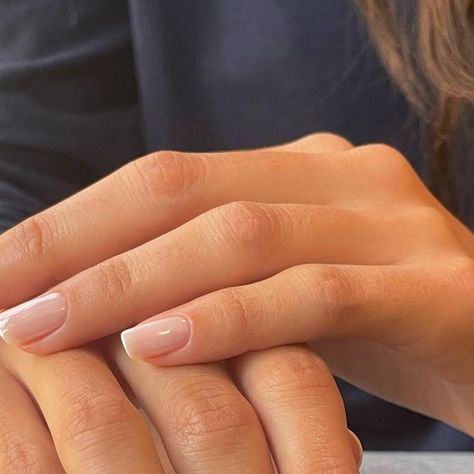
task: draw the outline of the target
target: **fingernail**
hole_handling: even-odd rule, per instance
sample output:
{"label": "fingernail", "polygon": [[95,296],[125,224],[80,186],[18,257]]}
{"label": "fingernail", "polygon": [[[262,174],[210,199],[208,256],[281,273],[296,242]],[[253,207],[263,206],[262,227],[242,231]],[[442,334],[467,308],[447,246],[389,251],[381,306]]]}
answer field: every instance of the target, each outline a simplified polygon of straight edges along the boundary
{"label": "fingernail", "polygon": [[354,454],[358,468],[360,468],[362,463],[363,457],[363,448],[361,443],[358,437],[350,430],[348,430],[351,438],[351,442]]}
{"label": "fingernail", "polygon": [[66,302],[64,296],[59,293],[48,293],[12,308],[0,314],[0,336],[8,343],[19,345],[26,345],[36,341],[50,334],[61,327],[65,321],[66,317]]}
{"label": "fingernail", "polygon": [[187,344],[190,338],[190,326],[188,320],[180,316],[171,316],[161,319],[153,320],[122,332],[121,337],[123,345],[128,355],[133,359],[148,359],[164,355],[170,353],[183,347]]}

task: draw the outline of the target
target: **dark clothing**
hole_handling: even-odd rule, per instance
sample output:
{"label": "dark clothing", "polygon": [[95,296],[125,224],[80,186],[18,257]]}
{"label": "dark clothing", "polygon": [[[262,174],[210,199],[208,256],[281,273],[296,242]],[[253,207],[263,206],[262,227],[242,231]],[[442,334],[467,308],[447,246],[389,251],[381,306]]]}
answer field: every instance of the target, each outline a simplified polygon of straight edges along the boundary
{"label": "dark clothing", "polygon": [[[421,126],[400,93],[395,90],[378,60],[350,0],[172,0],[38,0],[0,0],[0,224],[3,229],[73,192],[136,157],[152,150],[171,149],[198,151],[256,147],[286,141],[314,131],[333,131],[357,143],[384,142],[399,148],[422,176],[425,168]],[[394,406],[341,383],[348,411],[349,423],[368,449],[435,449],[474,450],[474,440],[430,419]],[[462,198],[462,218],[473,225],[473,159],[458,163],[458,193]]]}

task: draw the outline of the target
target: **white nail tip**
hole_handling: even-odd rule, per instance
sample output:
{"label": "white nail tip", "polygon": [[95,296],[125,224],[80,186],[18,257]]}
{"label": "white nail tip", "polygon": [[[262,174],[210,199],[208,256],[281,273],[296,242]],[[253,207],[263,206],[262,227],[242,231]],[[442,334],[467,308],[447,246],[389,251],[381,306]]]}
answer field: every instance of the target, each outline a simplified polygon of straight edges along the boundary
{"label": "white nail tip", "polygon": [[9,343],[10,341],[8,340],[7,333],[7,325],[9,321],[11,318],[11,314],[7,311],[2,314],[0,314],[0,336],[5,342]]}
{"label": "white nail tip", "polygon": [[133,359],[134,358],[132,353],[130,351],[129,346],[127,340],[127,335],[134,329],[132,328],[122,331],[122,332],[120,336],[123,347],[128,356]]}

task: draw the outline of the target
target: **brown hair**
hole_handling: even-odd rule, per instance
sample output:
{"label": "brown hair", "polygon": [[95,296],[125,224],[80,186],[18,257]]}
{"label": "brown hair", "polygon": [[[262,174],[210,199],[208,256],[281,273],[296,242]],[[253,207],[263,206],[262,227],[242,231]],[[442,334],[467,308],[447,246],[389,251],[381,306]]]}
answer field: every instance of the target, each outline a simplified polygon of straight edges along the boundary
{"label": "brown hair", "polygon": [[467,104],[474,103],[474,0],[419,0],[415,2],[403,0],[358,0],[359,6],[366,18],[370,34],[388,70],[401,89],[422,116],[429,121],[433,134],[430,164],[430,178],[432,190],[448,208],[455,211],[455,191],[450,153],[451,144],[456,128]]}

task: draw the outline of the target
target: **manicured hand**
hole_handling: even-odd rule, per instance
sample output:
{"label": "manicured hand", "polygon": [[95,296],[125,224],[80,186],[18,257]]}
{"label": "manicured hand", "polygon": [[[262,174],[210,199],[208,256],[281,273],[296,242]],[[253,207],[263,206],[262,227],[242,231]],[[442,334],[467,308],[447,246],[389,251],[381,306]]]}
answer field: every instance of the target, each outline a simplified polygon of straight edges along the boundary
{"label": "manicured hand", "polygon": [[[53,207],[32,217],[0,236],[0,277],[2,284],[0,307],[10,307],[42,292],[39,297],[0,314],[0,333],[4,340],[31,352],[48,353],[79,345],[116,332],[173,306],[216,289],[271,273],[267,263],[254,261],[273,239],[273,228],[264,229],[265,207],[278,209],[281,205],[256,204],[249,201],[312,201],[314,175],[318,160],[332,160],[332,155],[307,155],[294,152],[256,151],[215,154],[186,154],[162,152],[136,160],[93,186]],[[315,151],[347,149],[350,144],[332,135],[317,135],[307,140]],[[302,186],[311,177],[311,190]],[[270,240],[263,243],[265,229]],[[281,246],[282,257],[288,252]],[[244,198],[250,202],[233,202]],[[230,235],[238,230],[242,235]]]}
{"label": "manicured hand", "polygon": [[[102,341],[97,348],[104,352],[113,371],[123,381],[126,393],[131,394],[147,418],[160,460],[150,447],[150,436],[143,428],[143,421],[126,397],[97,351],[85,349],[68,351],[43,358],[21,352],[13,346],[0,344],[0,359],[5,365],[0,401],[1,424],[0,437],[8,442],[0,454],[0,470],[5,473],[23,471],[26,465],[31,472],[63,472],[62,465],[71,473],[104,472],[160,472],[160,461],[164,472],[273,472],[273,462],[280,473],[293,472],[298,465],[298,472],[356,472],[362,453],[359,441],[347,428],[342,401],[329,371],[321,359],[302,347],[284,347],[243,355],[228,364],[229,375],[220,365],[161,368],[129,359],[115,337]],[[25,388],[34,402],[30,408],[23,401]],[[16,380],[20,381],[22,390],[13,390]],[[49,427],[37,423],[43,416]],[[28,445],[28,451],[17,448]],[[50,440],[52,434],[56,447]]]}
{"label": "manicured hand", "polygon": [[[43,353],[78,345],[137,323],[143,323],[122,336],[131,357],[168,365],[223,359],[252,350],[301,341],[316,340],[338,372],[381,395],[444,420],[469,432],[474,432],[474,416],[472,408],[474,342],[474,236],[439,205],[400,154],[386,146],[376,145],[354,148],[339,137],[317,135],[286,149],[210,154],[157,153],[133,162],[98,184],[27,221],[6,234],[0,240],[4,293],[1,303],[6,307],[46,290],[43,296],[8,311],[2,316],[3,338],[29,351]],[[354,358],[341,359],[349,344],[363,340],[357,372]],[[422,380],[434,395],[418,397],[413,392],[413,379]],[[378,364],[386,364],[382,371],[373,370],[374,359],[367,358],[369,349],[376,351]],[[343,341],[335,351],[320,341]],[[398,382],[390,386],[387,375]],[[330,148],[320,144],[332,140]]]}
{"label": "manicured hand", "polygon": [[[280,473],[307,473],[331,472],[356,473],[362,454],[359,441],[347,428],[343,404],[331,374],[323,362],[304,347],[282,347],[243,356],[231,364],[232,376],[241,385],[241,393],[224,369],[216,364],[169,368],[156,367],[128,359],[118,338],[111,338],[92,348],[75,349],[47,356],[36,356],[0,342],[0,473],[5,474],[89,474],[230,473],[273,473],[272,458]],[[114,374],[118,375],[127,391],[120,386]],[[130,401],[126,393],[130,394],[140,411]],[[107,354],[107,361],[99,352]]]}

